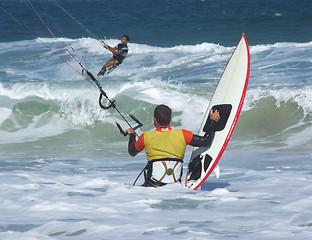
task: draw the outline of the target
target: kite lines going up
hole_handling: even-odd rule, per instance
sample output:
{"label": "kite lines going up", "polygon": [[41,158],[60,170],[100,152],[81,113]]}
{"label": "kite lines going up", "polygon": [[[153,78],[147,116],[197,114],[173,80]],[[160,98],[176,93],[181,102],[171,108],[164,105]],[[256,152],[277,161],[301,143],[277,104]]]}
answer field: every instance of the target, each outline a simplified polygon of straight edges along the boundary
{"label": "kite lines going up", "polygon": [[[91,37],[95,39],[106,49],[106,43],[102,40],[96,35],[92,32],[79,21],[70,13],[61,5],[60,4],[57,0],[50,0],[50,2],[51,2],[65,13],[73,20],[83,28]],[[120,64],[116,63],[111,66],[107,68],[106,74],[108,74],[112,72],[112,71],[116,69],[116,67]]]}
{"label": "kite lines going up", "polygon": [[[72,68],[79,74],[80,74],[87,83],[89,87],[93,90],[90,85],[83,73],[84,70],[92,81],[92,85],[97,87],[100,93],[98,98],[99,102],[99,106],[103,109],[107,110],[109,114],[113,119],[116,125],[120,132],[125,136],[128,134],[125,132],[117,121],[112,111],[113,108],[120,116],[127,125],[131,128],[138,129],[143,125],[138,119],[131,114],[127,113],[130,118],[135,122],[130,124],[126,117],[121,113],[117,107],[115,100],[111,100],[103,89],[99,81],[94,77],[92,73],[87,70],[76,52],[69,42],[66,42],[71,51],[62,45],[44,20],[31,2],[30,0],[24,0],[25,4],[29,7],[40,20],[45,27],[49,32],[56,42],[60,48],[66,55],[70,62],[66,61],[50,47],[45,43],[39,39],[42,44],[55,54],[64,62]],[[76,19],[65,9],[55,0],[53,0],[54,4],[61,9],[74,20],[90,34],[93,38],[97,39],[100,43],[105,45],[104,41],[102,41]],[[19,25],[25,29],[29,33],[33,32],[27,27],[22,22],[17,19],[9,12],[4,9],[0,6],[0,9]],[[103,104],[103,97],[107,100],[107,105]],[[41,3],[45,10],[48,12],[44,5],[41,0]],[[52,20],[56,23],[52,16],[50,16]],[[60,32],[61,32],[60,28],[57,26]],[[137,126],[131,126],[135,124]],[[96,96],[97,94],[93,91]]]}

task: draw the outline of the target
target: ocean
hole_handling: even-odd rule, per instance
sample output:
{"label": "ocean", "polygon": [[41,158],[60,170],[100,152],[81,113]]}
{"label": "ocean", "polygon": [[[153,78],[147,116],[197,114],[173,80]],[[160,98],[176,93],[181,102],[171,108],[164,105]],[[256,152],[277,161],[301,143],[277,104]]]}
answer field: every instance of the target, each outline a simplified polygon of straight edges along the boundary
{"label": "ocean", "polygon": [[[53,240],[58,239],[100,240],[143,239],[182,240],[264,239],[303,240],[312,239],[312,73],[312,2],[308,0],[299,1],[285,0],[239,0],[235,1],[185,0],[135,0],[129,1],[83,0],[24,0],[18,1],[0,0],[0,239]],[[80,74],[79,58],[87,69],[96,74],[112,54],[102,47],[102,40],[112,46],[117,45],[124,34],[130,35],[129,55],[116,70],[100,79],[104,91],[113,99],[124,116],[132,114],[143,123],[137,134],[154,129],[152,118],[154,108],[159,104],[166,104],[173,109],[173,127],[187,129],[197,133],[202,119],[220,77],[243,32],[246,36],[250,47],[251,67],[249,83],[242,111],[231,139],[219,163],[221,174],[218,180],[213,173],[198,191],[190,190],[182,184],[173,184],[157,189],[140,187],[142,176],[134,187],[134,181],[147,162],[143,152],[133,158],[127,153],[128,138],[119,133],[115,120],[126,130],[128,126],[115,110],[102,110],[98,104],[98,89]],[[183,182],[192,148],[187,147],[184,160]],[[36,10],[45,24],[38,17],[32,7]]]}

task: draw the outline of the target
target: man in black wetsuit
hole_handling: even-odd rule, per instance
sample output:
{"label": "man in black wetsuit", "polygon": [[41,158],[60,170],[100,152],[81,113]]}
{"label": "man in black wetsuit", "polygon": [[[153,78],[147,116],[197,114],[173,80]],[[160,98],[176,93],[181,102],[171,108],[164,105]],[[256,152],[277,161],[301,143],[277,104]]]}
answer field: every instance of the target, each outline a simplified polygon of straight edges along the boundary
{"label": "man in black wetsuit", "polygon": [[182,164],[186,147],[188,145],[196,147],[210,147],[215,135],[215,125],[220,119],[219,110],[212,111],[211,109],[209,121],[207,122],[209,126],[204,136],[195,135],[190,131],[183,129],[173,129],[169,126],[172,119],[172,113],[170,108],[165,105],[158,105],[154,111],[154,124],[156,128],[154,131],[147,131],[142,134],[136,142],[136,136],[133,128],[128,129],[127,131],[130,135],[128,147],[128,151],[131,156],[134,156],[145,148],[148,158],[147,171],[144,186],[162,186],[166,184],[181,181],[182,171]]}
{"label": "man in black wetsuit", "polygon": [[115,65],[115,67],[122,63],[123,60],[126,56],[128,52],[128,48],[127,44],[129,41],[129,37],[128,35],[124,35],[121,40],[121,43],[114,47],[110,47],[109,45],[105,44],[105,48],[112,52],[113,54],[113,58],[106,63],[102,68],[97,75],[97,79],[100,75],[104,75],[107,69],[108,68],[114,65]]}

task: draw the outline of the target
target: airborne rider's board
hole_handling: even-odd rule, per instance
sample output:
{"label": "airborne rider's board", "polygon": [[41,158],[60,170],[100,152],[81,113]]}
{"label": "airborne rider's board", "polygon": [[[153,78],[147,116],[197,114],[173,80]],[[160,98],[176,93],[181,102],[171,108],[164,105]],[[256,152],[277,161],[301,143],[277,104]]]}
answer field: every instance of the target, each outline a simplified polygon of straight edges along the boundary
{"label": "airborne rider's board", "polygon": [[200,147],[194,147],[188,167],[185,186],[195,190],[200,187],[205,181],[217,165],[229,141],[241,111],[247,88],[250,70],[250,57],[248,45],[245,34],[243,34],[228,63],[219,81],[205,115],[199,131],[199,135],[204,136],[206,124],[210,114],[211,109],[218,109],[220,114],[220,120],[216,125],[215,137],[210,148]]}

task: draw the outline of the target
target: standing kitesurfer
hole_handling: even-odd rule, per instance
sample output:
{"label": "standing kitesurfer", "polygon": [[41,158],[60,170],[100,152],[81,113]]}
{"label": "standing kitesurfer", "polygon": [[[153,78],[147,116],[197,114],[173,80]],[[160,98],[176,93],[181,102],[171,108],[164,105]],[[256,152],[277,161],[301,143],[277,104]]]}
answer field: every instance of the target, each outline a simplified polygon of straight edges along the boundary
{"label": "standing kitesurfer", "polygon": [[114,68],[121,64],[123,60],[126,56],[128,52],[128,48],[127,44],[129,41],[129,37],[128,35],[124,35],[121,40],[121,43],[114,47],[112,47],[106,44],[104,46],[105,48],[113,53],[113,55],[112,59],[107,62],[102,68],[97,75],[97,79],[100,75],[104,75],[108,68],[112,67]]}
{"label": "standing kitesurfer", "polygon": [[157,130],[151,131],[147,131],[142,134],[136,142],[136,133],[132,127],[127,130],[130,136],[129,139],[128,151],[131,156],[134,156],[145,148],[148,159],[148,163],[144,171],[145,181],[144,186],[149,187],[151,186],[156,187],[165,185],[168,183],[180,182],[182,175],[182,164],[187,144],[196,147],[210,147],[215,135],[215,125],[220,119],[219,111],[217,110],[210,112],[210,118],[208,121],[209,126],[207,131],[204,136],[195,135],[190,131],[183,129],[173,129],[169,126],[172,119],[172,111],[167,105],[158,105],[154,111],[154,124]]}

